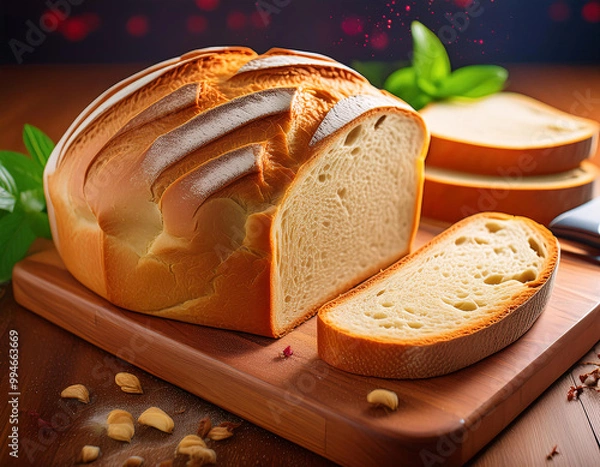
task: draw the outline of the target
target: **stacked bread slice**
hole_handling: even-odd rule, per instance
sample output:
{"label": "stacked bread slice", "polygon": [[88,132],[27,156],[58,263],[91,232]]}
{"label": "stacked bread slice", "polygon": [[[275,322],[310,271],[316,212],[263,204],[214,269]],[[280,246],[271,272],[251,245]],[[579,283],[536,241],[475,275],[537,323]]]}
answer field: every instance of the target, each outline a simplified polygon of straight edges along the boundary
{"label": "stacked bread slice", "polygon": [[421,112],[431,132],[432,138],[427,161],[423,206],[423,216],[447,222],[454,222],[477,212],[498,211],[530,217],[546,225],[559,214],[591,199],[594,181],[600,174],[596,166],[586,161],[596,150],[599,127],[597,122],[570,115],[526,96],[506,92],[473,101],[456,100],[431,104]]}

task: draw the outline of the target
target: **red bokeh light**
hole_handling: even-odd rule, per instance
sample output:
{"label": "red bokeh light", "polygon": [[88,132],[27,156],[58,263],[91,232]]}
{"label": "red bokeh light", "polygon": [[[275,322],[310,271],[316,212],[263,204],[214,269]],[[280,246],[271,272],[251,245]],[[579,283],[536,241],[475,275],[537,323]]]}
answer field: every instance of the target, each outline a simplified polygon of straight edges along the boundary
{"label": "red bokeh light", "polygon": [[197,7],[203,10],[208,11],[212,11],[218,8],[220,1],[218,0],[195,0]]}
{"label": "red bokeh light", "polygon": [[587,22],[594,23],[600,22],[600,2],[596,1],[590,1],[583,6],[582,11],[582,15],[583,19]]}
{"label": "red bokeh light", "polygon": [[140,37],[146,35],[149,29],[149,23],[148,18],[144,15],[134,15],[128,19],[126,25],[126,29],[128,33],[132,36],[136,37]]}
{"label": "red bokeh light", "polygon": [[548,12],[550,19],[556,22],[560,22],[568,20],[571,14],[570,6],[566,2],[562,1],[556,1],[549,6]]}
{"label": "red bokeh light", "polygon": [[208,21],[204,16],[198,15],[194,15],[187,18],[186,24],[187,30],[191,33],[197,34],[200,33],[205,32],[208,26]]}
{"label": "red bokeh light", "polygon": [[455,5],[461,8],[465,9],[469,7],[473,4],[473,0],[454,0]]}
{"label": "red bokeh light", "polygon": [[389,39],[388,35],[384,32],[376,32],[371,36],[370,43],[372,48],[377,50],[381,50],[386,48],[387,47],[389,43]]}
{"label": "red bokeh light", "polygon": [[61,25],[60,30],[63,36],[68,40],[73,42],[77,42],[82,40],[86,38],[90,31],[90,29],[86,23],[82,18],[79,17],[67,18]]}
{"label": "red bokeh light", "polygon": [[233,11],[227,15],[227,25],[229,29],[236,30],[242,29],[246,24],[247,17],[240,11]]}
{"label": "red bokeh light", "polygon": [[342,22],[341,27],[343,32],[348,35],[357,35],[363,31],[363,22],[361,18],[357,16],[353,16],[345,18]]}

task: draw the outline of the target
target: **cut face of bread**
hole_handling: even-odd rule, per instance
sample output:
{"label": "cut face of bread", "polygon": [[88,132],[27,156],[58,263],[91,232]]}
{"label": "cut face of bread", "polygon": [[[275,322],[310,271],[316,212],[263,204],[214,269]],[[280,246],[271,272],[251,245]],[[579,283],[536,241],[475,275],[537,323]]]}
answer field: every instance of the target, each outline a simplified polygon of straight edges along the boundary
{"label": "cut face of bread", "polygon": [[[339,136],[319,146],[317,157],[303,167],[284,199],[275,220],[276,249],[274,300],[277,327],[284,327],[291,322],[296,322],[313,313],[316,307],[387,266],[396,259],[407,254],[415,232],[414,225],[419,206],[412,200],[419,199],[421,187],[415,161],[419,156],[423,129],[399,113],[377,111],[344,127]],[[326,128],[323,133],[336,130],[336,128]],[[317,130],[315,134],[317,140],[321,132]],[[327,118],[321,126],[328,126]]]}
{"label": "cut face of bread", "polygon": [[600,173],[594,164],[584,161],[580,167],[558,174],[534,176],[524,176],[517,170],[503,177],[486,176],[457,172],[431,167],[426,168],[422,216],[451,223],[478,212],[489,211],[497,211],[529,217],[540,223],[546,225],[558,215],[590,200],[593,195],[593,185]]}
{"label": "cut face of bread", "polygon": [[344,370],[364,375],[394,378],[419,378],[441,375],[467,366],[507,346],[528,330],[542,311],[550,294],[554,272],[558,262],[558,244],[549,231],[529,219],[494,213],[482,213],[461,221],[420,249],[348,293],[327,304],[318,313],[318,341],[319,355],[330,364]]}
{"label": "cut face of bread", "polygon": [[328,57],[276,48],[261,56],[248,49],[224,47],[196,51],[155,66],[115,85],[84,110],[57,145],[45,170],[45,186],[53,238],[66,268],[83,284],[117,306],[159,317],[270,336],[280,336],[312,315],[320,305],[408,252],[418,224],[426,153],[429,136],[420,116],[403,102],[371,86],[363,76]]}
{"label": "cut face of bread", "polygon": [[421,112],[433,136],[427,160],[428,166],[485,175],[504,175],[509,171],[519,168],[527,175],[551,174],[575,168],[585,159],[591,156],[596,150],[600,125],[596,122],[568,114],[529,97],[514,93],[500,93],[476,100],[456,100],[432,103]]}

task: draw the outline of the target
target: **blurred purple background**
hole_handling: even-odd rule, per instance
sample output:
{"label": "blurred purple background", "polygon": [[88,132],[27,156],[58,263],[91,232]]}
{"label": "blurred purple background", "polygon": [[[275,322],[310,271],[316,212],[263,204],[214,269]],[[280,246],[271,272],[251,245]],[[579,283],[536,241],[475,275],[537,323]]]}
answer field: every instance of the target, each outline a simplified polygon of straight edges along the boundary
{"label": "blurred purple background", "polygon": [[347,63],[353,60],[408,61],[411,49],[410,22],[419,19],[445,41],[454,67],[474,63],[541,62],[571,62],[600,63],[600,0],[424,0],[420,1],[264,0],[233,1],[220,0],[0,0],[0,36],[2,44],[0,64],[37,63],[153,62],[181,54],[192,49],[216,45],[246,45],[260,52],[274,46],[295,48],[320,52]]}

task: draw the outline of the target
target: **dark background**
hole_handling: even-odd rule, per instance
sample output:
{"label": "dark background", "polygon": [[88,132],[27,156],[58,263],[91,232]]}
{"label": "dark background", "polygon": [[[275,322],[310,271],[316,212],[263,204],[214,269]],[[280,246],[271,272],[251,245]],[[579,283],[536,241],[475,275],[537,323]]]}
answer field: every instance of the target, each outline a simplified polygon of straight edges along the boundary
{"label": "dark background", "polygon": [[404,61],[410,58],[411,43],[409,26],[412,20],[420,20],[445,40],[454,67],[474,63],[553,62],[600,63],[600,0],[423,0],[419,1],[269,0],[120,0],[0,0],[0,64],[135,62],[154,62],[181,54],[192,49],[216,45],[246,45],[260,52],[274,46],[295,48],[320,52],[347,63],[356,60]]}

